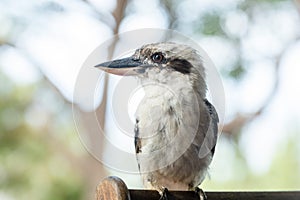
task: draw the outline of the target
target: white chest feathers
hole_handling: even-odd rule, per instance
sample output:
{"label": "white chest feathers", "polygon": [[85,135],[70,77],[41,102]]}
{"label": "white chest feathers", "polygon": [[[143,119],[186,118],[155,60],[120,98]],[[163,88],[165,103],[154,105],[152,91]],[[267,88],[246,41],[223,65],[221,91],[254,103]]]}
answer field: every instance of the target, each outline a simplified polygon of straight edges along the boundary
{"label": "white chest feathers", "polygon": [[[175,161],[177,159],[184,153],[193,142],[198,130],[200,117],[201,105],[199,94],[193,88],[187,77],[183,75],[173,74],[177,77],[172,77],[172,74],[168,74],[169,79],[165,81],[165,76],[163,77],[157,77],[157,81],[146,81],[142,83],[145,91],[145,95],[138,107],[136,114],[139,129],[138,134],[141,144],[141,152],[139,160],[143,163],[154,163],[159,166],[152,166],[155,167],[164,167]],[[151,166],[151,164],[147,164],[143,166]],[[164,78],[162,82],[159,78]]]}

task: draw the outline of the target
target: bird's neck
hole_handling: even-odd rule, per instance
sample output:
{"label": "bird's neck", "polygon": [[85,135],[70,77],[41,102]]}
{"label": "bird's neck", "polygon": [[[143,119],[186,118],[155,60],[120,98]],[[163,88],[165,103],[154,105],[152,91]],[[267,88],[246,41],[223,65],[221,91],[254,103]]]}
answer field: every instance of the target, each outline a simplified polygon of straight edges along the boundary
{"label": "bird's neck", "polygon": [[205,99],[206,93],[206,88],[205,80],[201,77],[195,76],[195,74],[186,75],[175,71],[165,70],[155,68],[146,72],[140,79],[141,82],[144,87],[146,94],[150,95],[154,93],[161,95],[163,91],[167,90],[172,91],[178,95],[186,95],[186,93],[191,92],[196,93],[200,98]]}

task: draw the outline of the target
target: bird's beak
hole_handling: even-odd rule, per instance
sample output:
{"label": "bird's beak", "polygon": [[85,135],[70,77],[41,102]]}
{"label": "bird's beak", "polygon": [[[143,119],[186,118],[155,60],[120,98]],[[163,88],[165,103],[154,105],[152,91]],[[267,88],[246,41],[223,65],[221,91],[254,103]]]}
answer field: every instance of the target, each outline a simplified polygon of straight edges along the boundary
{"label": "bird's beak", "polygon": [[127,57],[129,58],[125,58],[111,61],[102,63],[95,66],[96,67],[106,72],[111,73],[117,75],[127,76],[132,75],[137,75],[144,72],[145,68],[147,65],[144,64],[140,61],[132,57]]}

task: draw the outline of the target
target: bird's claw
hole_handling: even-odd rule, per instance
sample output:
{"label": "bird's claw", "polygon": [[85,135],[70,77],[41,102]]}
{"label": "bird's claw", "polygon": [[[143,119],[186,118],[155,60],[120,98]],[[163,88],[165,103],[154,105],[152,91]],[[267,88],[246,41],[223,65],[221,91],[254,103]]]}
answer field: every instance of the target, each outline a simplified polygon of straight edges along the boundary
{"label": "bird's claw", "polygon": [[168,194],[169,192],[167,188],[163,188],[160,199],[158,200],[168,200]]}
{"label": "bird's claw", "polygon": [[205,193],[201,188],[197,187],[195,189],[195,193],[199,196],[199,200],[207,200],[207,197]]}

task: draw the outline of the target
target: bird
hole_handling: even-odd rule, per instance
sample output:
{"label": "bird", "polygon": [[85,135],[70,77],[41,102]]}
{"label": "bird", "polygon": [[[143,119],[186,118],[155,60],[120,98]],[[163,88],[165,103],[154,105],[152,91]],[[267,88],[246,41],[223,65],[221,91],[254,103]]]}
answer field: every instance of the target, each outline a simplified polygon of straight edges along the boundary
{"label": "bird", "polygon": [[217,112],[215,108],[208,100],[206,96],[207,92],[206,74],[203,59],[199,52],[193,48],[185,44],[169,42],[154,43],[146,44],[135,50],[132,56],[102,63],[94,66],[108,73],[124,76],[135,76],[141,84],[145,92],[144,98],[139,104],[135,115],[136,121],[134,131],[135,135],[134,140],[135,150],[138,167],[145,187],[150,189],[154,189],[158,191],[162,200],[168,199],[169,190],[195,190],[201,199],[207,198],[200,185],[208,174],[209,166],[214,155],[218,136],[218,124],[219,120]]}

